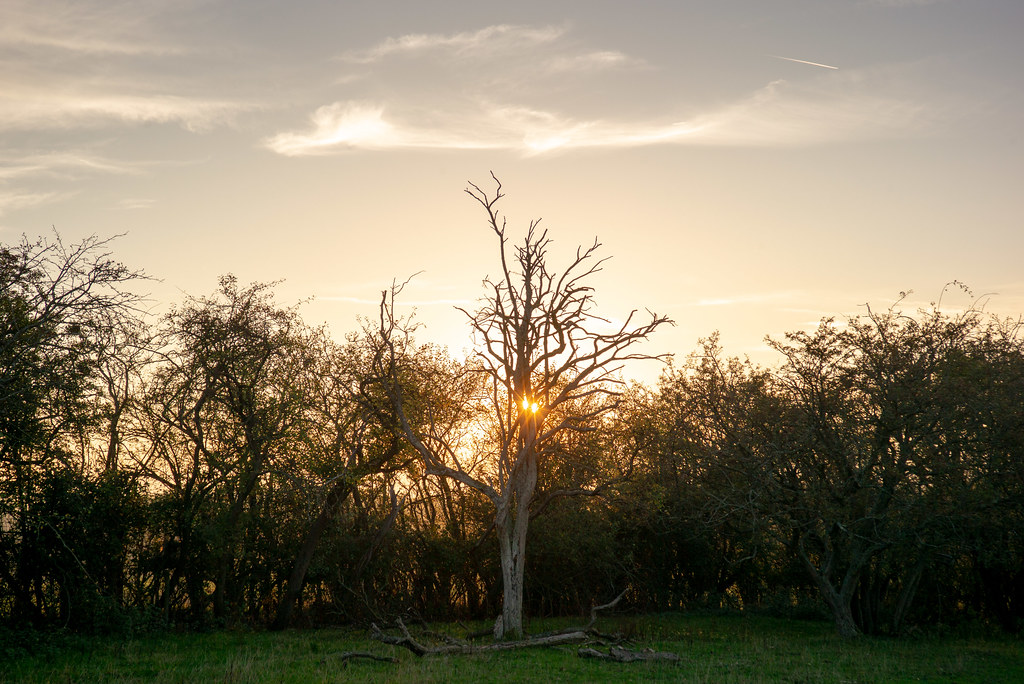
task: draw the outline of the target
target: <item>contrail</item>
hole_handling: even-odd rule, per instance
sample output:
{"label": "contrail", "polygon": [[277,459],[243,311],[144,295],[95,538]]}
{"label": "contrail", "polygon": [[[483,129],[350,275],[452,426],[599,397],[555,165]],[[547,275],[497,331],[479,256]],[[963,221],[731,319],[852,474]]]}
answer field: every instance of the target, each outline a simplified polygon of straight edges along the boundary
{"label": "contrail", "polygon": [[768,55],[771,57],[792,62],[810,65],[838,71],[839,67],[809,61],[786,57],[775,55]]}

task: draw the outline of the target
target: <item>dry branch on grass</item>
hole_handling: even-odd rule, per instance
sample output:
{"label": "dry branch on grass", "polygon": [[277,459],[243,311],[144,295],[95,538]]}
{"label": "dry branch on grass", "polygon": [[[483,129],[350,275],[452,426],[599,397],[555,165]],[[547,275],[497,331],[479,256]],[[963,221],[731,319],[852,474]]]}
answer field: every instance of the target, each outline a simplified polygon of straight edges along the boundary
{"label": "dry branch on grass", "polygon": [[590,619],[586,625],[568,628],[536,635],[532,638],[538,638],[563,634],[583,633],[600,639],[614,641],[621,641],[616,637],[598,632],[594,627],[597,621],[599,612],[616,607],[627,591],[623,590],[617,597],[608,603],[597,606],[592,606],[590,613]]}
{"label": "dry branch on grass", "polygon": [[[430,632],[432,636],[446,642],[439,645],[427,646],[415,639],[400,619],[396,620],[396,625],[400,632],[400,636],[385,634],[375,623],[371,625],[371,637],[380,642],[406,648],[419,657],[442,655],[464,655],[530,648],[592,643],[597,639],[609,639],[608,635],[602,634],[593,628],[600,611],[615,607],[624,596],[625,591],[609,603],[592,607],[589,621],[586,625],[540,634],[516,641],[499,641],[491,644],[475,645],[447,635]],[[589,647],[581,647],[578,652],[579,657],[599,659],[618,662],[659,661],[679,662],[680,658],[675,652],[633,651],[613,644],[607,654]]]}
{"label": "dry branch on grass", "polygon": [[506,641],[480,645],[475,645],[451,638],[447,639],[445,644],[433,646],[424,645],[415,639],[399,618],[397,625],[402,634],[398,636],[385,634],[376,624],[371,624],[371,637],[383,643],[406,648],[420,657],[437,655],[470,654],[483,653],[517,649],[583,643],[590,639],[590,635],[585,631],[572,631],[540,636],[514,641]]}

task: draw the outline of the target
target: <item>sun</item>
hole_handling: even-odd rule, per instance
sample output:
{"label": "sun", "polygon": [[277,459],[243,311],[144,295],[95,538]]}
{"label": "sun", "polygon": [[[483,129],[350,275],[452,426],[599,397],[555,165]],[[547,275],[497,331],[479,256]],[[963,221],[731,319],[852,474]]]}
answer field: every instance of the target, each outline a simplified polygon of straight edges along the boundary
{"label": "sun", "polygon": [[535,402],[531,402],[528,398],[524,398],[522,402],[522,406],[523,410],[528,412],[535,413],[539,410],[539,404]]}

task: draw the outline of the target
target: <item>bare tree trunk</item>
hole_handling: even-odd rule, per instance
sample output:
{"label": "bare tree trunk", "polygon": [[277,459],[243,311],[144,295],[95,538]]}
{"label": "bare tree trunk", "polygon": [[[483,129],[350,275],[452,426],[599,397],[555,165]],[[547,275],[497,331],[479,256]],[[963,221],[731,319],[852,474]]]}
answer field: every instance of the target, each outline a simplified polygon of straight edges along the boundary
{"label": "bare tree trunk", "polygon": [[525,560],[526,524],[517,519],[511,523],[506,522],[498,526],[499,542],[503,584],[503,596],[502,611],[499,625],[495,628],[495,637],[500,640],[508,639],[515,640],[523,638],[523,611]]}
{"label": "bare tree trunk", "polygon": [[830,582],[819,583],[822,595],[832,612],[839,637],[848,638],[860,636],[860,631],[853,617],[850,597],[844,597],[840,592],[836,592]]}
{"label": "bare tree trunk", "polygon": [[530,516],[530,506],[535,494],[538,476],[537,465],[537,456],[532,447],[536,432],[536,423],[532,421],[527,433],[525,446],[521,449],[520,468],[513,472],[509,482],[512,495],[498,511],[495,524],[499,539],[503,584],[503,602],[500,626],[495,629],[495,638],[518,640],[524,637],[523,618],[524,585],[527,535]]}
{"label": "bare tree trunk", "polygon": [[832,582],[830,570],[835,557],[830,554],[824,569],[818,568],[811,559],[804,548],[804,541],[802,537],[798,540],[798,553],[806,568],[817,586],[822,597],[831,610],[838,634],[844,638],[858,637],[861,633],[852,614],[852,599],[854,590],[867,557],[867,553],[855,554],[839,588]]}

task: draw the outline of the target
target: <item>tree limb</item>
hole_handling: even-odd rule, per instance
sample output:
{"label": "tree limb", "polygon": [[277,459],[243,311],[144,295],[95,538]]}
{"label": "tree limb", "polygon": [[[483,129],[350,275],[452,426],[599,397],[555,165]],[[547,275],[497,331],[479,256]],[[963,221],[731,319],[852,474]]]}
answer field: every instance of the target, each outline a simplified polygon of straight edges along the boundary
{"label": "tree limb", "polygon": [[375,623],[371,625],[371,638],[386,644],[403,647],[420,657],[443,655],[463,655],[521,649],[583,643],[589,640],[590,636],[584,631],[576,630],[571,632],[537,636],[517,641],[506,641],[489,644],[477,645],[457,642],[434,646],[427,646],[417,641],[399,619],[396,624],[403,635],[399,636],[385,634]]}

